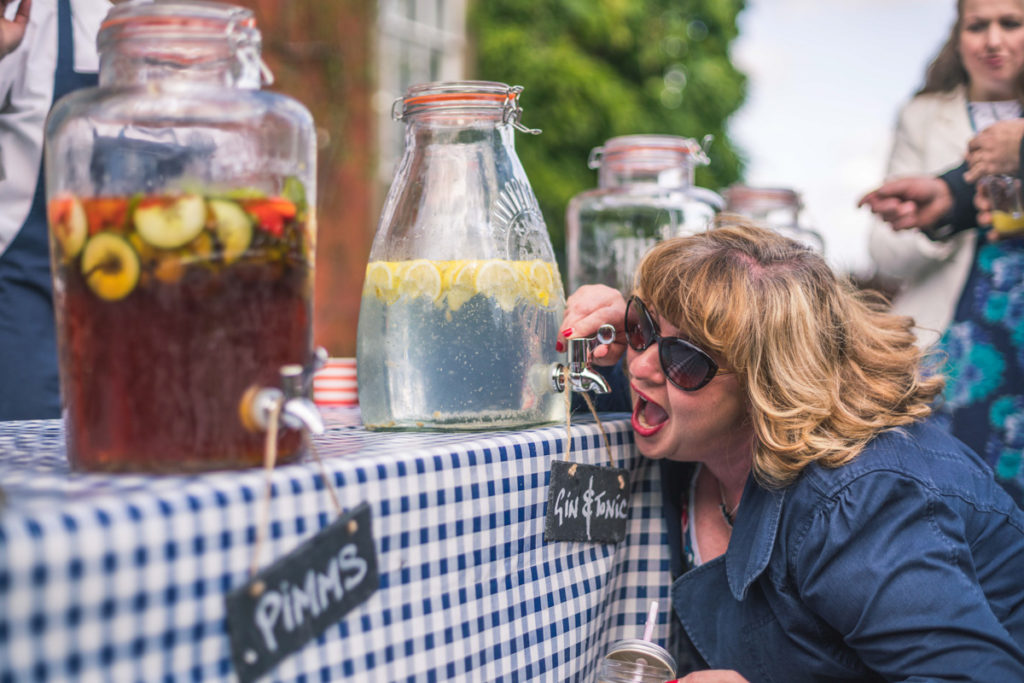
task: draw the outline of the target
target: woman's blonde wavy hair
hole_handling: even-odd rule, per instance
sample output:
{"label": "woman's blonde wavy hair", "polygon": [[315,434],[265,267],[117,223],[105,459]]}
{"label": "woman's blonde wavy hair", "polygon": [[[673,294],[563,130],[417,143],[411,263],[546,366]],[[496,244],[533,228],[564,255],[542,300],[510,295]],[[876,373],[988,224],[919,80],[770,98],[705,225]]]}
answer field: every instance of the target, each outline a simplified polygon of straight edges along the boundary
{"label": "woman's blonde wavy hair", "polygon": [[723,368],[734,371],[748,401],[750,418],[756,435],[753,472],[765,486],[782,487],[793,481],[803,468],[814,461],[833,468],[852,460],[878,432],[921,420],[931,413],[930,401],[943,390],[944,379],[927,366],[911,332],[912,318],[889,314],[887,301],[837,278],[822,257],[807,248],[772,231],[749,224],[733,222],[697,235],[662,241],[647,254],[637,272],[635,291],[653,311],[679,328],[686,337],[712,355]]}

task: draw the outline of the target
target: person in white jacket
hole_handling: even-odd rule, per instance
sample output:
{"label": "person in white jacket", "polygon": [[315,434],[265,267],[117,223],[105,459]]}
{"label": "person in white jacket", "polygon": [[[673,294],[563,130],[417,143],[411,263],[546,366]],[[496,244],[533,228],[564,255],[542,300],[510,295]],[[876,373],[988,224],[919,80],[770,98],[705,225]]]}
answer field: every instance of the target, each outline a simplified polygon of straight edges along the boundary
{"label": "person in white jacket", "polygon": [[[1017,26],[1017,16],[1024,12],[1024,3],[1019,0],[959,0],[957,19],[950,37],[928,69],[924,86],[900,111],[885,179],[916,176],[936,176],[963,163],[971,138],[996,121],[1020,117],[1024,63],[1024,27]],[[899,288],[893,299],[893,311],[916,318],[919,342],[925,346],[935,344],[951,322],[975,256],[975,232],[963,231],[946,240],[934,240],[917,230],[894,230],[883,221],[875,222],[869,234],[869,251],[880,275],[896,280]]]}
{"label": "person in white jacket", "polygon": [[929,69],[924,89],[901,112],[890,168],[892,178],[860,200],[890,225],[876,225],[871,234],[871,251],[881,274],[899,277],[903,283],[894,300],[893,310],[916,318],[920,345],[936,344],[945,359],[947,385],[937,412],[951,433],[976,450],[995,470],[997,479],[1024,506],[1024,238],[1007,238],[981,223],[989,211],[974,211],[981,205],[972,184],[984,173],[1005,172],[1008,160],[1019,159],[1024,71],[1024,0],[958,0],[958,18],[949,41]]}

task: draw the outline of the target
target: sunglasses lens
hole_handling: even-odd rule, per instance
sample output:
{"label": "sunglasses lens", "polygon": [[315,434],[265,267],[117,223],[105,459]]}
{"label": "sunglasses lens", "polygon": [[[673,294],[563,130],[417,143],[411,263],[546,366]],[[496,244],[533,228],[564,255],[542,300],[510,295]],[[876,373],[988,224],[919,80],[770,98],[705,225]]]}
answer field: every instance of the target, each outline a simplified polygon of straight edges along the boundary
{"label": "sunglasses lens", "polygon": [[629,346],[636,351],[641,351],[647,348],[653,337],[653,328],[648,314],[642,303],[635,297],[628,302],[626,313],[625,329]]}
{"label": "sunglasses lens", "polygon": [[710,358],[700,350],[688,344],[680,339],[662,341],[659,350],[662,366],[669,380],[683,390],[695,390],[707,383],[717,370]]}

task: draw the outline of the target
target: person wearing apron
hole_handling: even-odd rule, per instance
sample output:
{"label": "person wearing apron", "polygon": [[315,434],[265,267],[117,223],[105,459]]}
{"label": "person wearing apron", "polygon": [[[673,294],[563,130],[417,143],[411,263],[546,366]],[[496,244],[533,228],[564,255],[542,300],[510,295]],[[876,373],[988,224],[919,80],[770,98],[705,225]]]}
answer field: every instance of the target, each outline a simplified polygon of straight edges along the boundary
{"label": "person wearing apron", "polygon": [[[54,313],[49,255],[42,145],[45,115],[54,102],[71,91],[97,85],[95,45],[96,32],[111,4],[92,0],[77,1],[55,0],[33,0],[27,32],[21,45],[0,62],[0,145],[4,150],[5,177],[0,182],[0,381],[0,420],[55,418],[61,416]],[[52,93],[48,96],[46,78],[52,78]],[[55,69],[50,69],[56,47]]]}

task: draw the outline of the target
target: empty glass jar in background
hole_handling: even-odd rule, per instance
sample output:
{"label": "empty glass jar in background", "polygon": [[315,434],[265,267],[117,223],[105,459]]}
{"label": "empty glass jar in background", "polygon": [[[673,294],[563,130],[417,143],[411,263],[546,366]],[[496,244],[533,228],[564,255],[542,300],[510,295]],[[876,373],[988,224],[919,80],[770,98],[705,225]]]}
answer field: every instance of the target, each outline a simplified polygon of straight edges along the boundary
{"label": "empty glass jar in background", "polygon": [[667,238],[700,232],[708,228],[723,204],[722,198],[713,191],[694,185],[695,168],[710,161],[697,140],[669,135],[630,135],[610,139],[592,151],[587,165],[598,170],[598,188],[585,191],[572,198],[567,207],[567,244],[569,292],[584,284],[606,284],[627,293],[631,287],[635,269],[643,255],[657,242]]}
{"label": "empty glass jar in background", "polygon": [[[94,470],[187,471],[262,464],[265,434],[244,425],[245,396],[251,389],[280,385],[282,368],[299,369],[311,363],[315,180],[315,133],[310,112],[291,98],[258,90],[270,77],[260,57],[261,38],[250,10],[220,3],[171,0],[160,2],[128,2],[114,6],[101,26],[99,87],[78,91],[56,103],[46,127],[47,188],[62,394],[70,460],[75,468]],[[300,454],[301,432],[282,428],[278,443],[279,459],[286,460]]]}
{"label": "empty glass jar in background", "polygon": [[[809,247],[819,253],[824,253],[824,241],[820,233],[809,227],[801,226],[800,213],[803,207],[800,195],[792,189],[782,188],[760,188],[741,185],[732,185],[723,192],[726,200],[726,211],[741,215]],[[727,221],[727,217],[722,218]]]}
{"label": "empty glass jar in background", "polygon": [[364,425],[370,429],[431,429],[463,430],[525,426],[564,419],[564,399],[551,386],[551,367],[557,359],[555,345],[564,307],[564,293],[547,230],[535,197],[514,148],[514,129],[531,132],[520,124],[519,88],[496,82],[470,81],[416,84],[395,104],[394,117],[405,122],[405,150],[384,205],[368,263],[360,310],[357,346],[359,404]]}

